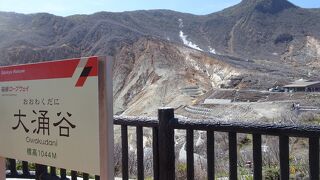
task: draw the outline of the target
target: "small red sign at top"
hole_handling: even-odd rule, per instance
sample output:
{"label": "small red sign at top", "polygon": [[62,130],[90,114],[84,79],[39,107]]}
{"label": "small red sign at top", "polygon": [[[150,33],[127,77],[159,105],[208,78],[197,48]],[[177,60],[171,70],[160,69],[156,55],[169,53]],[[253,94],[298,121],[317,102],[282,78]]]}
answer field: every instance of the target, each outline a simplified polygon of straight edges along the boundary
{"label": "small red sign at top", "polygon": [[30,64],[12,66],[8,66],[0,67],[0,82],[18,81],[31,80],[50,79],[63,78],[70,78],[74,76],[77,68],[82,68],[81,73],[79,77],[73,77],[77,78],[76,87],[82,87],[89,76],[98,76],[98,57],[90,57],[88,58],[83,58],[55,61],[45,62]]}

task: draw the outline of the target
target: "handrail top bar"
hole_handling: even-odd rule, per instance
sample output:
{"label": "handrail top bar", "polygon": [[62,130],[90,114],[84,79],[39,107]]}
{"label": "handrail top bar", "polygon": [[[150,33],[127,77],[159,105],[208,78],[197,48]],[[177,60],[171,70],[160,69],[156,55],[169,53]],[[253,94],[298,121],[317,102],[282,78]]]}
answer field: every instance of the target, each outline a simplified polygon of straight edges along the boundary
{"label": "handrail top bar", "polygon": [[[292,125],[281,123],[263,123],[251,122],[231,121],[212,119],[196,119],[181,117],[180,116],[171,121],[172,127],[175,129],[182,129],[205,130],[212,130],[226,132],[232,132],[254,134],[273,135],[277,136],[280,135],[284,135],[298,137],[313,137],[320,136],[320,126],[310,125]],[[152,127],[158,127],[158,122],[157,118],[153,117],[131,116],[114,116],[114,124],[119,125],[135,126]]]}
{"label": "handrail top bar", "polygon": [[310,125],[291,125],[277,122],[271,123],[244,122],[238,121],[225,121],[213,119],[193,119],[189,118],[179,117],[179,119],[176,118],[172,123],[174,129],[183,129],[206,130],[211,130],[227,132],[232,132],[253,134],[272,135],[278,136],[283,135],[297,137],[315,137],[320,136],[320,126]]}
{"label": "handrail top bar", "polygon": [[154,117],[138,116],[114,116],[114,124],[119,125],[135,126],[152,127],[157,127],[158,125],[158,119]]}
{"label": "handrail top bar", "polygon": [[158,108],[158,110],[173,110],[175,108],[169,107],[162,107]]}

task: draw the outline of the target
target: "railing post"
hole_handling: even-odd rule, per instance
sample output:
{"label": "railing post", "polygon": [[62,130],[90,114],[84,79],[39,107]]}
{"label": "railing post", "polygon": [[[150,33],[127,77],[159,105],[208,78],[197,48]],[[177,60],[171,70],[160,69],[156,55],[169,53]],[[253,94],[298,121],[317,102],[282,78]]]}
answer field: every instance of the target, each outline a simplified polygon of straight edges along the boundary
{"label": "railing post", "polygon": [[61,178],[59,179],[64,180],[69,180],[66,176],[66,169],[60,169],[60,176]]}
{"label": "railing post", "polygon": [[253,175],[254,180],[261,180],[262,178],[262,158],[261,141],[261,135],[259,134],[253,134],[253,154],[254,176]]}
{"label": "railing post", "polygon": [[71,170],[71,180],[77,180],[77,171]]}
{"label": "railing post", "polygon": [[236,176],[238,175],[237,170],[237,136],[236,132],[229,132],[229,179],[232,180],[237,180],[238,177]]}
{"label": "railing post", "polygon": [[154,180],[159,180],[159,146],[158,131],[158,127],[154,127],[152,131],[153,137],[153,166],[154,176]]}
{"label": "railing post", "polygon": [[5,180],[6,178],[6,169],[5,158],[0,157],[0,180]]}
{"label": "railing post", "polygon": [[123,180],[127,180],[129,179],[128,162],[128,130],[127,126],[123,125],[121,125],[121,132],[122,154],[122,178]]}
{"label": "railing post", "polygon": [[215,144],[214,135],[214,131],[210,130],[208,131],[207,132],[207,165],[208,173],[207,171],[208,176],[208,180],[214,180],[215,178],[215,157],[214,142]]}
{"label": "railing post", "polygon": [[310,137],[309,140],[309,161],[310,175],[310,179],[313,180],[319,180],[319,159],[320,161],[319,154],[319,137],[317,136],[315,137]]}
{"label": "railing post", "polygon": [[50,170],[50,176],[53,177],[57,177],[57,174],[56,167],[52,167],[51,165]]}
{"label": "railing post", "polygon": [[164,180],[174,180],[175,178],[175,162],[174,141],[174,130],[170,125],[170,121],[174,120],[174,109],[172,108],[160,108],[159,110],[158,108],[159,129],[158,135],[159,141],[158,139],[159,145],[159,179]]}
{"label": "railing post", "polygon": [[137,126],[136,128],[137,144],[137,163],[138,169],[137,167],[138,172],[137,175],[138,173],[137,179],[139,180],[143,180],[144,178],[144,160],[143,143],[143,127],[141,126]]}
{"label": "railing post", "polygon": [[39,164],[36,164],[36,179],[39,180],[40,180],[48,173],[47,166]]}
{"label": "railing post", "polygon": [[192,129],[187,129],[187,137],[186,141],[187,147],[187,180],[194,180],[194,133]]}
{"label": "railing post", "polygon": [[22,166],[23,176],[25,177],[29,177],[30,175],[28,164],[28,162],[26,161],[22,161]]}
{"label": "railing post", "polygon": [[290,175],[289,166],[289,137],[284,135],[283,135],[279,137],[279,144],[280,166],[280,179],[283,180],[289,180],[289,173]]}
{"label": "railing post", "polygon": [[10,175],[12,177],[17,177],[18,175],[17,169],[16,166],[16,160],[14,159],[9,159],[9,163]]}

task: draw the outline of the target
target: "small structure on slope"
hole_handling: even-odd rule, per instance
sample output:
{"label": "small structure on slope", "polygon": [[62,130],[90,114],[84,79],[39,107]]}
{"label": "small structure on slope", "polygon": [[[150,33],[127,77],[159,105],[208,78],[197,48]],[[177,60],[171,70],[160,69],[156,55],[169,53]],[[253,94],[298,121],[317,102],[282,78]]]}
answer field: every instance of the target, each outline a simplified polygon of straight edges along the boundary
{"label": "small structure on slope", "polygon": [[284,88],[286,92],[320,92],[320,81],[311,81],[303,80],[299,80],[297,81],[296,81],[291,84],[287,85],[282,88]]}

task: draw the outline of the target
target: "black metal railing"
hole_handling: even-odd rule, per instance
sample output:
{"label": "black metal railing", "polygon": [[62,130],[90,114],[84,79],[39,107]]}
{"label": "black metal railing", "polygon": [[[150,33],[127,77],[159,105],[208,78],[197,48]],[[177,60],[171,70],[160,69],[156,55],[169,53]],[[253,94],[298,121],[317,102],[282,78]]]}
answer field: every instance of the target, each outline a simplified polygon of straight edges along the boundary
{"label": "black metal railing", "polygon": [[309,159],[310,179],[315,180],[319,180],[319,148],[320,126],[300,126],[280,124],[273,124],[234,122],[217,121],[212,119],[208,120],[201,120],[178,118],[174,118],[174,109],[159,109],[158,119],[144,118],[135,118],[115,117],[115,125],[121,125],[122,135],[122,147],[124,147],[122,153],[122,165],[123,163],[122,175],[123,179],[128,179],[128,137],[127,126],[135,126],[137,129],[137,139],[138,179],[144,179],[143,172],[143,153],[138,153],[143,151],[143,146],[138,142],[141,142],[141,127],[150,127],[153,129],[154,179],[169,180],[175,179],[175,168],[174,129],[181,129],[186,130],[187,164],[187,180],[194,180],[194,137],[193,135],[195,130],[207,131],[207,178],[211,180],[215,179],[214,160],[214,131],[228,132],[229,146],[229,179],[234,180],[238,178],[237,155],[237,134],[240,133],[252,134],[253,138],[253,178],[256,180],[262,180],[262,166],[261,135],[271,135],[279,137],[280,165],[280,178],[283,180],[289,180],[289,137],[304,137],[309,139]]}
{"label": "black metal railing", "polygon": [[[29,169],[29,165],[28,162],[23,161],[22,164],[22,170],[18,171],[17,168],[17,164],[15,159],[8,159],[8,165],[6,175],[7,178],[31,179],[53,179],[68,180],[67,175],[67,170],[65,169],[59,169],[59,176],[57,173],[56,167],[50,167],[49,170],[50,170],[48,173],[48,166],[37,164],[36,163],[35,168],[33,171]],[[79,175],[78,172],[74,171],[70,171],[70,176],[72,180],[76,180]],[[89,178],[89,174],[83,172],[82,176],[83,180],[88,180]],[[95,180],[99,180],[99,176],[95,176]]]}
{"label": "black metal railing", "polygon": [[[262,135],[271,135],[279,137],[280,167],[280,180],[289,180],[289,137],[303,137],[309,139],[309,176],[311,180],[319,180],[319,148],[320,126],[300,126],[280,124],[272,124],[217,121],[213,119],[207,120],[201,120],[178,118],[174,118],[174,109],[170,108],[158,109],[158,118],[124,117],[115,116],[113,124],[121,126],[122,162],[122,180],[129,180],[129,169],[128,162],[129,156],[128,145],[128,127],[136,127],[137,165],[137,179],[140,180],[144,179],[144,159],[143,136],[143,127],[152,128],[153,170],[153,179],[158,180],[171,180],[175,179],[175,153],[174,130],[179,129],[186,130],[187,174],[187,180],[193,180],[195,175],[194,170],[194,130],[206,131],[207,135],[207,180],[215,180],[215,155],[214,157],[215,148],[214,143],[215,139],[214,132],[228,132],[229,160],[229,179],[234,180],[238,179],[238,173],[237,161],[238,157],[237,148],[237,134],[241,133],[252,134],[253,144],[253,178],[256,180],[262,180],[262,141],[261,139]],[[10,159],[10,165],[11,175],[9,172],[8,177],[17,177],[26,178],[25,174],[28,174],[28,163],[24,162],[23,175],[17,175],[14,162]],[[38,168],[35,176],[31,175],[27,177],[40,177],[40,174],[46,173],[46,165],[44,169]],[[65,179],[65,170],[60,172],[60,178]],[[71,173],[72,179],[77,179],[77,172]],[[50,175],[56,176],[54,168]],[[83,174],[84,179],[88,179],[88,174]],[[95,179],[100,179],[97,175]]]}
{"label": "black metal railing", "polygon": [[144,166],[143,161],[144,163],[143,140],[143,127],[147,127],[152,128],[152,135],[153,163],[153,173],[154,180],[159,180],[159,140],[158,135],[159,137],[158,121],[156,118],[126,117],[114,117],[114,125],[121,125],[121,133],[122,155],[122,179],[129,179],[129,161],[128,152],[129,154],[128,147],[128,126],[136,127],[137,157],[137,179],[144,179]]}

